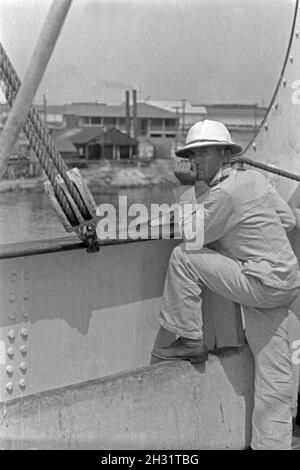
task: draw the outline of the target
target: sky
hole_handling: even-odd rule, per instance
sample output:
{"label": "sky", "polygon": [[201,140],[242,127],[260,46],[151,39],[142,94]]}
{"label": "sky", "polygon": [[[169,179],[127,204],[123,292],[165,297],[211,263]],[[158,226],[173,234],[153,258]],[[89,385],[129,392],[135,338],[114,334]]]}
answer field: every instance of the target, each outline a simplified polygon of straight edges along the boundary
{"label": "sky", "polygon": [[[292,22],[295,0],[73,0],[63,28],[34,101],[40,104],[45,93],[48,104],[59,104],[84,101],[113,102],[123,102],[126,89],[137,88],[139,99],[168,100],[186,99],[195,104],[219,102],[228,103],[257,103],[267,105],[272,95],[285,55]],[[23,77],[50,5],[51,0],[0,0],[0,40],[21,78]],[[2,94],[0,100],[5,101]]]}

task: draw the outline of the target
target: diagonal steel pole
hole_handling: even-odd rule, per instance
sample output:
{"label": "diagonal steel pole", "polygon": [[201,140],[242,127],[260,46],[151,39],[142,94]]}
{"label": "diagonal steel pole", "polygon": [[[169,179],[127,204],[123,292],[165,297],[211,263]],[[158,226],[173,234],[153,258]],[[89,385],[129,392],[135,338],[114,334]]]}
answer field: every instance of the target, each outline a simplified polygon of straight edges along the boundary
{"label": "diagonal steel pole", "polygon": [[12,109],[0,137],[0,178],[2,177],[6,169],[7,162],[10,156],[19,134],[26,121],[28,113],[31,107],[34,97],[39,86],[58,38],[65,19],[72,2],[72,0],[53,0],[45,20],[45,22],[32,55],[28,68],[25,74],[23,82],[18,92]]}

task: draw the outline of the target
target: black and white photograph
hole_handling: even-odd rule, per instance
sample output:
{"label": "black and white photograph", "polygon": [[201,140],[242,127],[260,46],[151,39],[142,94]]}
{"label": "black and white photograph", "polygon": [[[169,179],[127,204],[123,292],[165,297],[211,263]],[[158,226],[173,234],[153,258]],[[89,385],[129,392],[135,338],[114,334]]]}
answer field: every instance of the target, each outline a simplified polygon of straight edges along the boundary
{"label": "black and white photograph", "polygon": [[203,451],[300,450],[300,0],[0,0],[0,450],[93,450],[96,464],[134,468],[145,465],[201,465]]}

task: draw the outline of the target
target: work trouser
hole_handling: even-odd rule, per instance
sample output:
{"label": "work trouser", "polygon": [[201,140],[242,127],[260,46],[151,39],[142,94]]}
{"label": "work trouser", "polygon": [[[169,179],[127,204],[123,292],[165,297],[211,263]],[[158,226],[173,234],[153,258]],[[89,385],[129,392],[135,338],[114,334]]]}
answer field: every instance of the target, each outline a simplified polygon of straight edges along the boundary
{"label": "work trouser", "polygon": [[170,258],[163,296],[163,303],[159,321],[164,328],[176,334],[187,338],[198,339],[202,337],[201,291],[203,284],[216,293],[241,305],[244,313],[246,337],[255,360],[255,386],[254,407],[252,421],[252,438],[251,447],[257,450],[270,449],[287,450],[291,448],[292,434],[293,378],[288,329],[288,307],[296,297],[298,289],[293,289],[289,291],[277,289],[267,286],[254,277],[243,274],[239,262],[214,250],[203,248],[197,252],[185,250],[182,243],[174,249]]}

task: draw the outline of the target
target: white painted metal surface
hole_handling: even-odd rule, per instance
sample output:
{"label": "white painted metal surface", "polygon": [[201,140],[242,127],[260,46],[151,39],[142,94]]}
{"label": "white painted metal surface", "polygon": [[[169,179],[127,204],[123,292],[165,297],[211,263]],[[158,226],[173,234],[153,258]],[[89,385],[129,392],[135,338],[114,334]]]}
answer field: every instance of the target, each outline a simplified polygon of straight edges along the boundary
{"label": "white painted metal surface", "polygon": [[[300,175],[300,13],[298,9],[298,3],[296,1],[294,23],[292,28],[290,41],[285,60],[275,92],[265,117],[256,135],[252,140],[244,153],[244,156],[260,162],[266,163],[291,172]],[[268,173],[265,173],[283,197],[288,200],[298,185],[297,182]]]}
{"label": "white painted metal surface", "polygon": [[[0,296],[1,300],[0,338],[2,342],[0,370],[0,401],[110,375],[150,364],[150,355],[159,327],[157,319],[159,311],[165,275],[171,251],[178,241],[174,240],[159,240],[104,246],[99,253],[88,255],[85,249],[5,259],[0,260],[1,286]],[[235,345],[239,342],[237,328],[238,320],[232,303],[208,295],[204,302],[206,312],[205,325],[206,340],[210,347]]]}

